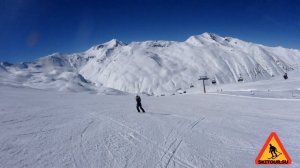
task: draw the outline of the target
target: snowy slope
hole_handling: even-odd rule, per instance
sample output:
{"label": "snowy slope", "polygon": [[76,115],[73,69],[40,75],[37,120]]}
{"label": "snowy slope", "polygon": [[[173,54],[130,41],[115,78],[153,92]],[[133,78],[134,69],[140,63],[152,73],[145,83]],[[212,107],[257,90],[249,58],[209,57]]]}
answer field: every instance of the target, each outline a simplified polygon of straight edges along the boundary
{"label": "snowy slope", "polygon": [[0,73],[2,73],[6,72],[6,71],[5,67],[4,67],[0,65]]}
{"label": "snowy slope", "polygon": [[70,56],[65,56],[61,54],[57,53],[46,57],[43,57],[33,62],[27,63],[23,63],[12,65],[3,65],[3,69],[6,71],[0,72],[1,79],[0,85],[4,85],[23,86],[33,88],[51,90],[65,91],[78,92],[86,91],[94,93],[115,94],[127,94],[123,92],[112,88],[101,87],[97,87],[87,80],[79,73],[77,71],[69,61]]}
{"label": "snowy slope", "polygon": [[12,65],[6,62],[0,62],[0,74],[2,74],[7,72],[6,67],[7,66],[8,66]]}
{"label": "snowy slope", "polygon": [[[192,36],[183,42],[169,41],[155,41],[133,42],[129,44],[125,44],[115,39],[103,44],[94,46],[82,53],[68,54],[61,54],[57,53],[46,57],[43,57],[33,62],[4,67],[10,73],[0,79],[0,83],[16,83],[20,85],[43,89],[73,90],[77,91],[86,90],[91,90],[96,91],[100,88],[111,88],[126,92],[135,93],[140,92],[158,95],[165,93],[172,93],[179,89],[186,89],[192,84],[198,86],[198,77],[201,75],[207,75],[212,79],[214,78],[219,84],[228,83],[235,83],[241,75],[246,82],[268,79],[272,76],[283,75],[284,69],[293,70],[293,66],[300,65],[300,50],[288,49],[280,47],[268,47],[243,41],[235,38],[227,37],[223,37],[210,33],[204,33],[197,36]],[[0,75],[4,75],[4,70],[0,70]]]}
{"label": "snowy slope", "polygon": [[[238,95],[254,97],[274,98],[291,99],[300,99],[300,67],[295,67],[294,70],[289,72],[288,75],[289,78],[285,81],[282,76],[274,77],[270,79],[266,80],[262,80],[254,82],[244,83],[227,84],[221,85],[216,85],[207,87],[207,91],[210,93],[227,94],[234,95]],[[189,93],[196,94],[202,93],[202,87],[201,89],[197,88],[193,88],[186,91]]]}
{"label": "snowy slope", "polygon": [[[116,96],[106,96],[83,93],[70,93],[54,92],[24,88],[0,86],[0,167],[7,168],[100,168],[121,168],[125,167],[136,168],[217,168],[256,168],[255,159],[270,133],[274,130],[278,135],[285,148],[293,160],[293,164],[289,166],[295,168],[300,166],[299,148],[300,130],[299,100],[275,100],[215,95],[206,94],[162,97],[148,96],[142,96],[142,102],[146,111],[145,115],[137,113],[135,108],[134,95]],[[273,167],[287,167],[285,166],[271,166]]]}

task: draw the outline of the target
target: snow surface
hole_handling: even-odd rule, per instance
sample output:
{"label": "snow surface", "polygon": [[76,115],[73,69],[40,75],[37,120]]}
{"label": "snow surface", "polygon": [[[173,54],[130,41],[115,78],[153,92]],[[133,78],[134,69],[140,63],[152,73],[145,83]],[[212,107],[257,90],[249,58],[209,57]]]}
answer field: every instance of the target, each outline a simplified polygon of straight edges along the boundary
{"label": "snow surface", "polygon": [[280,47],[267,47],[262,45],[246,42],[235,38],[227,37],[221,37],[212,33],[204,33],[197,36],[192,36],[183,42],[169,41],[154,41],[134,42],[127,44],[114,39],[106,43],[94,46],[82,53],[66,54],[57,53],[44,57],[32,62],[11,65],[0,63],[0,83],[4,83],[9,84],[13,83],[17,86],[24,86],[41,89],[48,89],[64,91],[85,91],[103,93],[101,92],[113,89],[128,93],[143,93],[153,95],[157,95],[173,93],[179,89],[187,89],[192,84],[198,86],[198,79],[200,75],[207,75],[211,80],[215,79],[218,84],[235,83],[241,75],[246,83],[247,82],[269,79],[273,76],[281,76],[286,70],[293,70],[300,65],[300,51],[293,49],[287,49]]}
{"label": "snow surface", "polygon": [[0,85],[0,167],[7,168],[57,168],[61,167],[76,168],[94,168],[98,167],[105,168],[121,168],[125,167],[136,168],[171,167],[218,168],[245,168],[256,167],[255,159],[270,133],[274,131],[278,134],[285,148],[293,160],[293,164],[288,167],[299,167],[300,140],[300,100],[295,99],[290,100],[254,98],[207,94],[181,95],[159,97],[153,96],[142,96],[142,103],[146,110],[146,114],[136,113],[134,95],[101,95],[86,93],[56,92],[12,86]]}
{"label": "snow surface", "polygon": [[[183,42],[167,41],[148,41],[126,44],[114,39],[106,43],[94,46],[82,53],[66,54],[56,53],[31,62],[12,64],[0,61],[0,168],[58,168],[62,167],[75,168],[126,168],[182,167],[195,168],[249,168],[256,167],[255,159],[270,133],[274,131],[278,134],[285,148],[293,160],[291,167],[300,167],[300,134],[300,50],[271,47],[245,42],[231,37],[222,37],[208,32],[198,36],[192,36]],[[141,93],[143,106],[147,110],[145,114],[137,113],[135,107],[134,93]],[[198,80],[199,75],[207,75],[210,79],[206,82],[208,94],[203,94],[202,82]],[[282,75],[288,70],[289,80],[283,80]],[[244,77],[244,82],[236,83],[240,76]],[[216,85],[211,84],[212,79],[217,81]]]}

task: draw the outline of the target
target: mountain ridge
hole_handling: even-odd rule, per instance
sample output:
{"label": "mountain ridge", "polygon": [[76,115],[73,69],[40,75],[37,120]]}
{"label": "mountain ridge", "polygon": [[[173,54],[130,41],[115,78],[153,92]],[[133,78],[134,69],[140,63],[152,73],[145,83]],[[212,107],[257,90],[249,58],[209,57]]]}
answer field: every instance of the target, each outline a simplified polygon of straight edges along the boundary
{"label": "mountain ridge", "polygon": [[[188,88],[192,85],[199,85],[198,77],[201,75],[206,75],[217,81],[217,84],[237,82],[238,77],[243,77],[248,82],[266,79],[283,74],[287,69],[292,70],[293,64],[300,64],[300,51],[295,49],[288,49],[281,47],[268,47],[263,45],[243,41],[236,38],[228,37],[222,37],[216,34],[206,32],[200,35],[192,36],[182,42],[157,40],[159,41],[151,41],[133,42],[126,44],[116,39],[113,39],[105,43],[93,46],[85,51],[80,53],[67,54],[55,53],[28,63],[15,64],[8,66],[1,65],[1,69],[6,69],[6,73],[0,71],[1,78],[0,83],[4,81],[32,87],[43,88],[57,88],[60,90],[78,90],[106,88],[111,88],[125,92],[134,93],[159,94],[176,92],[176,90]],[[7,73],[11,75],[9,78]]]}

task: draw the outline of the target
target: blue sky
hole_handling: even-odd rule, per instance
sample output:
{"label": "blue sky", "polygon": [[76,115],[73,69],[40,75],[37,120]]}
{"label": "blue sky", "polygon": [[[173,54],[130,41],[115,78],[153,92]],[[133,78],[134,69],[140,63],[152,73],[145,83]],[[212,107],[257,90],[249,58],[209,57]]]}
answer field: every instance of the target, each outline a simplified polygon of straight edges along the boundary
{"label": "blue sky", "polygon": [[96,1],[88,0],[82,1],[68,0],[0,0],[0,61],[18,62],[23,61],[30,61],[42,56],[45,56],[55,52],[71,53],[83,51],[94,45],[108,41],[114,37],[124,42],[151,40],[170,40],[183,41],[192,35],[196,35],[205,32],[212,32],[224,36],[231,36],[244,40],[271,46],[283,46],[283,47],[300,49],[300,1],[292,0],[220,0],[117,0]]}

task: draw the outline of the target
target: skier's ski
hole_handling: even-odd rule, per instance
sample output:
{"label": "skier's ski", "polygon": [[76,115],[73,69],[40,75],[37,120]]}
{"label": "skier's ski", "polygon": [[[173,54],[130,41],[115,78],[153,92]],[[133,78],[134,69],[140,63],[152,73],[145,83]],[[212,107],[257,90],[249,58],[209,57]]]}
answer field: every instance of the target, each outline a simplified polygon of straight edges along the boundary
{"label": "skier's ski", "polygon": [[281,155],[283,153],[279,153],[276,157],[267,158],[270,159],[274,159]]}

